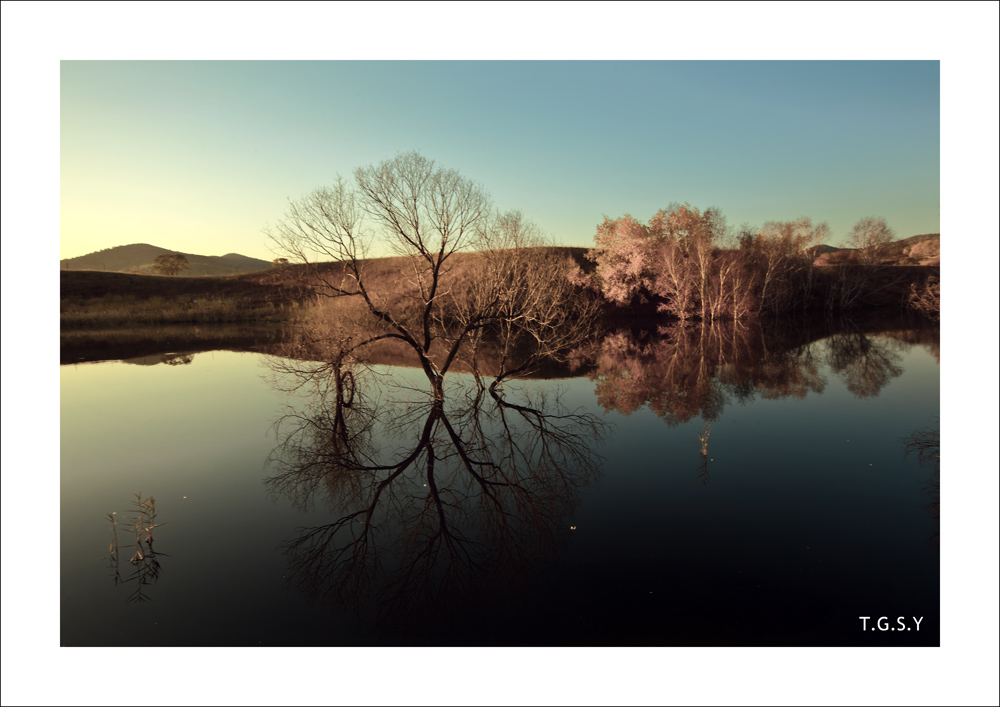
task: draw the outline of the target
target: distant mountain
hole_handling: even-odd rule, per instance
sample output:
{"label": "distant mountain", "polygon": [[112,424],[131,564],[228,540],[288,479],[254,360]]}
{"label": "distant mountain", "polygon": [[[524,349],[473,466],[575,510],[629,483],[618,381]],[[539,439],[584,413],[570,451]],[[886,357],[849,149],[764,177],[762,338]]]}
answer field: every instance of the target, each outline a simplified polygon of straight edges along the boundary
{"label": "distant mountain", "polygon": [[815,257],[840,250],[840,248],[824,244],[814,246],[806,249],[806,251]]}
{"label": "distant mountain", "polygon": [[[158,255],[178,252],[147,244],[132,244],[105,249],[83,256],[60,260],[60,268],[64,270],[97,270],[132,273],[151,274],[156,272],[152,262]],[[268,270],[273,266],[271,262],[234,253],[230,253],[222,256],[208,256],[184,253],[188,261],[189,269],[180,274],[184,276],[216,276]]]}

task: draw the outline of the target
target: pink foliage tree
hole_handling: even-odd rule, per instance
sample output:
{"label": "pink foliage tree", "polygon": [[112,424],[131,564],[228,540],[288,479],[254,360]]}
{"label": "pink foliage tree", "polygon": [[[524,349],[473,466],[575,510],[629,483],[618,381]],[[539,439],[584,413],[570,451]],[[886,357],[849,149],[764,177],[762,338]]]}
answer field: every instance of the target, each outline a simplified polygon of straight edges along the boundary
{"label": "pink foliage tree", "polygon": [[709,208],[703,212],[687,204],[671,204],[668,208],[659,210],[646,225],[629,215],[616,219],[606,218],[598,227],[595,237],[596,248],[589,256],[597,265],[591,283],[610,301],[625,306],[638,297],[655,299],[659,311],[672,314],[683,320],[699,316],[704,320],[721,314],[720,301],[712,289],[718,283],[714,273],[718,268],[719,247],[726,233],[725,219],[717,208]]}
{"label": "pink foliage tree", "polygon": [[649,289],[651,282],[650,264],[654,247],[648,228],[630,215],[615,219],[605,218],[604,222],[598,225],[595,241],[596,249],[588,255],[596,264],[595,277],[605,298],[618,304],[629,304],[635,296]]}

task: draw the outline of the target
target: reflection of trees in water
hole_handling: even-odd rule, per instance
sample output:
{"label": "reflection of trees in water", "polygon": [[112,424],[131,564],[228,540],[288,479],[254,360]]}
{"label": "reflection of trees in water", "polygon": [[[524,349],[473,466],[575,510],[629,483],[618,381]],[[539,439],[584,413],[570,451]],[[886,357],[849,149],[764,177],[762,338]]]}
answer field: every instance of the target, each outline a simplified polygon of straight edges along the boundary
{"label": "reflection of trees in water", "polygon": [[883,335],[908,345],[918,345],[922,347],[940,363],[940,329],[936,325],[935,327],[886,331]]}
{"label": "reflection of trees in water", "polygon": [[661,330],[660,336],[634,337],[628,332],[614,332],[605,337],[597,362],[597,367],[589,376],[595,381],[598,400],[605,410],[615,410],[626,415],[646,405],[672,426],[701,415],[706,420],[715,419],[722,410],[724,394],[715,376],[715,369],[710,359],[708,341],[700,336],[700,330],[707,327],[679,326]]}
{"label": "reflection of trees in water", "polygon": [[590,374],[598,400],[605,410],[629,414],[645,406],[672,427],[700,418],[706,423],[699,436],[701,459],[697,474],[704,484],[709,482],[707,445],[712,422],[719,418],[729,403],[745,404],[757,399],[805,398],[809,393],[822,394],[828,382],[821,372],[824,364],[843,379],[849,391],[860,398],[877,396],[887,383],[902,374],[901,353],[913,345],[927,346],[932,354],[938,337],[937,329],[918,332],[903,330],[871,335],[850,322],[825,322],[817,329],[804,322],[800,327],[760,322],[739,322],[661,327],[655,332],[612,331],[605,336],[596,353],[596,365]]}
{"label": "reflection of trees in water", "polygon": [[940,430],[936,425],[917,429],[904,439],[904,454],[908,457],[912,455],[916,458],[920,467],[928,469],[930,473],[927,479],[923,483],[922,493],[930,499],[924,506],[926,512],[936,522],[936,531],[929,541],[936,546],[940,545]]}
{"label": "reflection of trees in water", "polygon": [[672,427],[701,417],[705,423],[699,435],[700,455],[697,476],[702,483],[710,484],[708,445],[712,422],[718,419],[730,402],[749,403],[758,395],[769,400],[788,396],[804,398],[808,392],[822,393],[825,385],[813,347],[807,343],[786,340],[776,331],[765,330],[759,323],[725,322],[726,323],[662,327],[655,333],[636,336],[624,331],[611,332],[604,338],[591,379],[595,381],[598,400],[605,409],[627,414],[646,406]]}
{"label": "reflection of trees in water", "polygon": [[828,384],[821,372],[824,363],[843,379],[849,391],[859,397],[876,397],[888,382],[902,374],[901,353],[911,346],[920,344],[936,355],[937,331],[927,332],[894,331],[883,334],[870,334],[848,322],[827,323],[811,336],[807,326],[803,329],[760,323],[729,322],[725,323],[661,327],[654,333],[616,330],[605,336],[596,356],[596,366],[589,375],[595,383],[596,396],[605,410],[627,414],[646,406],[673,427],[700,417],[707,423],[717,419],[730,402],[746,403],[756,399],[804,398],[810,393],[821,394]]}
{"label": "reflection of trees in water", "polygon": [[700,417],[706,421],[716,420],[730,401],[749,402],[758,394],[765,398],[804,397],[808,391],[821,393],[826,383],[819,373],[815,353],[810,345],[784,345],[781,340],[767,334],[759,325],[729,322],[721,324],[661,327],[656,334],[636,336],[619,330],[605,337],[595,369],[590,375],[595,382],[598,399],[604,408],[628,414],[646,405],[671,426]]}
{"label": "reflection of trees in water", "polygon": [[[305,506],[321,500],[339,515],[331,522],[299,530],[286,547],[296,579],[311,592],[360,607],[373,597],[381,616],[395,621],[437,617],[455,611],[462,602],[481,601],[486,594],[512,587],[562,542],[581,488],[593,480],[598,469],[594,446],[606,431],[597,417],[564,410],[557,399],[513,385],[488,387],[470,378],[447,382],[443,398],[395,386],[359,365],[306,364],[285,359],[273,361],[277,383],[292,387],[309,386],[310,398],[304,411],[288,414],[279,423],[279,445],[269,463],[275,472],[267,481],[271,492]],[[408,394],[406,401],[389,399]]]}
{"label": "reflection of trees in water", "polygon": [[[518,384],[487,385],[477,376],[448,376],[441,388],[424,391],[406,388],[354,359],[339,339],[328,337],[335,344],[321,364],[281,357],[271,360],[275,386],[308,392],[305,403],[279,421],[279,443],[270,460],[270,492],[302,506],[325,505],[334,515],[330,522],[298,530],[286,547],[295,577],[307,590],[359,608],[371,599],[383,618],[399,622],[454,613],[463,602],[485,601],[490,593],[511,588],[557,548],[568,529],[579,492],[598,474],[594,446],[607,430],[597,417],[563,410],[557,401]],[[731,402],[806,396],[824,391],[823,364],[846,377],[855,394],[875,395],[898,371],[899,350],[913,344],[850,330],[831,333],[828,324],[817,329],[728,323],[664,327],[653,333],[609,332],[597,348],[591,377],[603,408],[628,413],[646,405],[671,426],[701,418],[699,479],[709,484],[711,425]]]}
{"label": "reflection of trees in water", "polygon": [[877,396],[890,381],[903,373],[901,351],[910,346],[896,339],[872,336],[857,329],[835,334],[827,340],[828,350],[827,361],[833,371],[842,377],[849,391],[860,398]]}
{"label": "reflection of trees in water", "polygon": [[731,352],[719,366],[718,377],[737,401],[744,403],[751,401],[758,395],[763,399],[773,400],[791,397],[803,399],[810,393],[820,394],[825,390],[826,380],[819,372],[819,364],[814,346],[810,343],[787,342],[762,329],[750,330],[743,336],[752,344]]}

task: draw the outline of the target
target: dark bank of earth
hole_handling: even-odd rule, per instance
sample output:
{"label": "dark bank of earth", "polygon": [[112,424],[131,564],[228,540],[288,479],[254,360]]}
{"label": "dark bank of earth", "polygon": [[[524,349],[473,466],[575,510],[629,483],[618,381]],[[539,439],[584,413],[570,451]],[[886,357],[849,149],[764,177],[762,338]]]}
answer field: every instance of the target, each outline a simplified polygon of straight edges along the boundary
{"label": "dark bank of earth", "polygon": [[[275,324],[293,322],[316,298],[313,277],[303,277],[300,265],[284,268],[224,277],[171,277],[95,271],[64,271],[60,273],[60,321],[62,330],[111,329],[188,324]],[[929,278],[939,278],[939,267],[922,265],[898,265],[883,268],[873,275],[870,294],[851,312],[878,310],[899,311],[906,309],[911,286],[923,287]],[[817,267],[816,287],[810,301],[802,302],[799,311],[826,312],[827,291],[836,284],[837,267]],[[626,306],[605,305],[606,315],[612,318],[656,315],[656,303],[637,298]],[[377,285],[392,288],[394,273],[392,259],[382,259]],[[579,264],[584,264],[582,248],[564,248],[565,253]],[[321,265],[320,271],[334,271],[338,264]]]}

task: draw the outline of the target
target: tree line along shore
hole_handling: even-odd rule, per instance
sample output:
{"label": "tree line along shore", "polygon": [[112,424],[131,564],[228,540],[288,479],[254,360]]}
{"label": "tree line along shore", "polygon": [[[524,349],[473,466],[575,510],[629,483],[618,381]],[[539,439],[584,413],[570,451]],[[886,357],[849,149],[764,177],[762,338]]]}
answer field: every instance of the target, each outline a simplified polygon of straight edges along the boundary
{"label": "tree line along shore", "polygon": [[[652,314],[681,321],[721,322],[816,312],[841,313],[891,307],[933,318],[939,317],[939,277],[935,268],[903,265],[918,251],[930,256],[925,244],[900,242],[883,217],[860,218],[848,235],[849,249],[829,249],[830,228],[805,217],[731,229],[720,209],[673,203],[644,222],[627,215],[598,223],[592,249],[556,247],[518,210],[499,211],[484,187],[414,151],[354,170],[352,180],[342,179],[289,203],[285,216],[263,230],[278,257],[269,270],[218,278],[178,278],[188,264],[184,253],[159,253],[154,263],[163,277],[110,273],[62,272],[61,322],[64,329],[183,323],[296,323],[337,342],[342,356],[390,338],[414,350],[432,381],[439,381],[463,344],[503,341],[502,348],[529,345],[533,362],[558,355],[586,336],[600,316]],[[450,352],[439,372],[427,356],[433,342],[446,343]],[[386,251],[396,257],[371,258]]]}
{"label": "tree line along shore", "polygon": [[[85,270],[60,271],[60,323],[63,330],[132,327],[178,324],[294,324],[316,305],[318,278],[325,272],[336,272],[344,266],[334,263],[280,266],[268,270],[237,275],[192,277],[147,275]],[[808,266],[810,285],[810,291],[796,300],[791,310],[798,313],[833,311],[840,313],[896,309],[936,319],[939,314],[939,267],[927,265],[887,265],[870,272],[856,272],[858,265],[841,255],[842,262]],[[658,306],[656,299],[638,281],[628,299],[603,297],[603,313],[609,317],[660,315],[664,319],[679,318]],[[593,289],[598,268],[592,249],[550,246],[544,250],[566,261],[566,277],[590,277],[592,282],[578,285],[582,290]],[[405,258],[386,258],[370,260],[371,276],[378,286],[391,287],[406,266]],[[445,276],[458,288],[469,285],[460,281],[472,275],[471,267],[462,267],[462,259],[476,258],[474,253],[457,253],[453,270]],[[853,284],[851,301],[842,301],[845,286]],[[774,300],[783,301],[788,295],[779,293]],[[747,297],[761,296],[751,290]]]}

